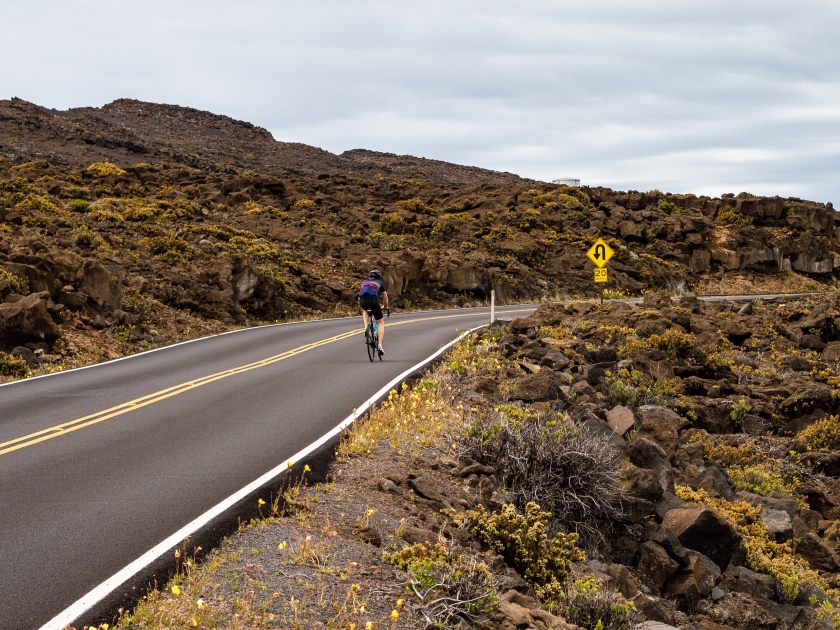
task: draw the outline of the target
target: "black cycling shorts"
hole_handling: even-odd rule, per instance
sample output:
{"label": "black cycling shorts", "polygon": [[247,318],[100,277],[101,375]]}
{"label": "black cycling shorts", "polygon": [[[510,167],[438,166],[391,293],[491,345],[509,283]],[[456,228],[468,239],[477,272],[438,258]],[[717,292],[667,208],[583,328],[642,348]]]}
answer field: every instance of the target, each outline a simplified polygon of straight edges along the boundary
{"label": "black cycling shorts", "polygon": [[383,320],[383,313],[377,296],[366,296],[360,298],[360,305],[363,310],[371,311],[376,320]]}

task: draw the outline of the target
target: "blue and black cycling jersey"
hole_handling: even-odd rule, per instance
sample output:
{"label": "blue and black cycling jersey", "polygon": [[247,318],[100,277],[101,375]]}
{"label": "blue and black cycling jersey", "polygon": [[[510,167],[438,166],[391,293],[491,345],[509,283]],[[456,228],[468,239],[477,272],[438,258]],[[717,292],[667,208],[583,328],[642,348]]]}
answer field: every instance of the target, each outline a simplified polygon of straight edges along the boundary
{"label": "blue and black cycling jersey", "polygon": [[387,292],[384,284],[382,280],[374,279],[367,279],[362,281],[359,293],[359,298],[365,298],[378,297],[380,293]]}

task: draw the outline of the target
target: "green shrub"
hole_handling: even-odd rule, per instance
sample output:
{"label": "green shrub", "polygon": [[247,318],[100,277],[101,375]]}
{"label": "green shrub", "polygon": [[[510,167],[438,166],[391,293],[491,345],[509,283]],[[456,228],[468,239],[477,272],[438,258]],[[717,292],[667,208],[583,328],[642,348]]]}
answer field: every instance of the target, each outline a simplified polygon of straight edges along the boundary
{"label": "green shrub", "polygon": [[45,160],[37,160],[35,161],[29,162],[14,166],[10,168],[11,171],[22,172],[30,172],[44,169],[49,168],[50,164]]}
{"label": "green shrub", "polygon": [[187,264],[193,255],[193,247],[182,238],[176,238],[165,236],[158,237],[142,239],[140,242],[146,246],[152,254],[166,260],[171,263],[176,263]]}
{"label": "green shrub", "polygon": [[622,594],[612,590],[604,589],[602,583],[593,577],[585,580],[578,580],[566,585],[554,599],[547,603],[546,608],[569,623],[591,630],[627,630],[633,622],[634,605],[632,601],[627,601]]}
{"label": "green shrub", "polygon": [[571,570],[571,563],[584,560],[584,554],[576,545],[577,535],[559,533],[549,540],[548,525],[552,514],[541,511],[539,504],[530,501],[526,506],[524,515],[518,513],[514,505],[506,504],[499,512],[488,514],[482,504],[467,513],[467,525],[476,538],[504,557],[506,562],[520,573],[533,587],[542,601],[551,601],[561,594]]}
{"label": "green shrub", "polygon": [[823,418],[819,420],[799,433],[797,437],[804,443],[809,450],[834,449],[840,444],[840,422],[837,415]]}
{"label": "green shrub", "polygon": [[690,398],[684,395],[684,386],[681,379],[651,379],[639,370],[622,368],[615,374],[608,372],[605,376],[608,389],[607,397],[611,404],[632,407],[637,407],[648,404],[663,405],[690,419],[697,419],[692,407]]}
{"label": "green shrub", "polygon": [[91,206],[90,202],[83,199],[75,199],[70,201],[68,205],[69,209],[78,212],[88,212]]}
{"label": "green shrub", "polygon": [[99,177],[110,176],[116,176],[125,174],[126,171],[109,162],[97,162],[88,166],[87,170],[93,172]]}
{"label": "green shrub", "polygon": [[753,221],[752,217],[745,216],[738,212],[731,206],[724,206],[718,210],[716,218],[719,222],[731,225],[742,226],[747,226],[752,225]]}
{"label": "green shrub", "polygon": [[0,281],[8,281],[10,284],[13,292],[22,295],[29,295],[29,286],[28,279],[17,275],[1,267],[0,268]]}
{"label": "green shrub", "polygon": [[23,378],[27,376],[28,372],[28,364],[24,359],[0,352],[0,375],[8,376],[16,378]]}
{"label": "green shrub", "polygon": [[692,363],[701,363],[705,357],[701,350],[697,347],[696,340],[693,334],[669,329],[661,334],[654,334],[645,339],[627,339],[623,346],[619,347],[619,352],[623,354],[640,351],[659,350],[664,351],[671,362],[677,362],[684,361]]}
{"label": "green shrub", "polygon": [[397,201],[394,205],[399,208],[413,212],[428,213],[432,212],[433,209],[426,205],[418,197],[405,200]]}
{"label": "green shrub", "polygon": [[740,424],[746,417],[752,409],[751,405],[747,401],[746,399],[742,397],[734,403],[733,407],[730,411],[730,417],[736,424]]}
{"label": "green shrub", "polygon": [[399,234],[404,230],[405,224],[405,220],[395,212],[384,215],[380,220],[375,231],[387,234]]}
{"label": "green shrub", "polygon": [[91,249],[96,247],[102,243],[104,240],[86,225],[82,225],[71,231],[71,235],[73,235],[75,244],[81,249]]}
{"label": "green shrub", "polygon": [[682,215],[682,209],[675,204],[667,201],[662,198],[658,203],[658,207],[663,211],[673,215]]}
{"label": "green shrub", "polygon": [[497,608],[498,598],[495,578],[486,565],[467,555],[458,553],[440,543],[434,546],[427,543],[413,545],[395,553],[383,553],[383,560],[408,574],[408,590],[416,594],[432,617],[433,627],[449,627],[450,622],[456,622],[462,617],[473,619],[491,614]]}
{"label": "green shrub", "polygon": [[577,205],[590,206],[592,203],[588,195],[578,188],[564,185],[561,185],[558,190],[559,193],[558,200],[564,207],[570,207],[565,204],[568,203],[568,199],[563,199],[563,197],[570,197],[577,200]]}

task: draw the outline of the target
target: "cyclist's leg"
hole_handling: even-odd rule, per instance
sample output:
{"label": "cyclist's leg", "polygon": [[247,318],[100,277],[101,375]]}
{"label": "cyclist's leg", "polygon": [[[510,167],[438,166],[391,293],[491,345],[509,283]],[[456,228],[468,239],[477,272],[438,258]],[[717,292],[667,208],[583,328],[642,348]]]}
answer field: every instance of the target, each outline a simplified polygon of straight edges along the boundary
{"label": "cyclist's leg", "polygon": [[384,319],[379,319],[375,321],[377,321],[378,329],[378,342],[381,347],[384,336]]}
{"label": "cyclist's leg", "polygon": [[363,308],[362,309],[362,313],[364,325],[363,328],[365,331],[367,328],[369,323],[369,319],[367,311]]}

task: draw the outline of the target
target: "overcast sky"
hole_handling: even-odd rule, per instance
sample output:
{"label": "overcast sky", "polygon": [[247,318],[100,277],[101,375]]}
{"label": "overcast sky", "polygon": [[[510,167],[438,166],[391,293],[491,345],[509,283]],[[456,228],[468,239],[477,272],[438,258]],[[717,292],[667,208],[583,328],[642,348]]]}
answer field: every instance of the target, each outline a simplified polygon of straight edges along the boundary
{"label": "overcast sky", "polygon": [[543,180],[572,175],[587,184],[642,190],[652,189],[715,195],[744,191],[840,202],[840,37],[840,3],[825,1],[659,1],[631,2],[487,1],[365,2],[356,0],[291,2],[271,1],[1,1],[4,57],[0,70],[0,98],[18,97],[51,107],[99,106],[122,97],[190,106],[246,120],[269,129],[278,140],[303,142],[335,152],[359,148],[414,155],[508,171]]}

